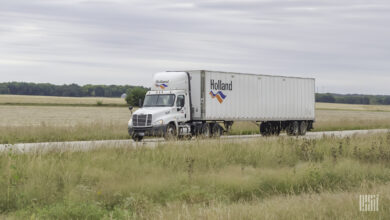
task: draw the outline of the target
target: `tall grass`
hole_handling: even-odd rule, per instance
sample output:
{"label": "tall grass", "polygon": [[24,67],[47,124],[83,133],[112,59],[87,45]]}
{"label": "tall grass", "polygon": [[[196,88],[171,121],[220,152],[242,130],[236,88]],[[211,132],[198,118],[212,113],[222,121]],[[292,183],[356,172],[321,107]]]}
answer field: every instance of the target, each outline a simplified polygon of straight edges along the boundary
{"label": "tall grass", "polygon": [[[94,219],[109,218],[151,218],[179,216],[197,216],[227,216],[221,212],[228,209],[238,218],[249,218],[259,211],[249,204],[261,204],[262,210],[269,211],[269,215],[278,217],[278,209],[266,206],[287,196],[290,202],[304,200],[309,203],[310,197],[305,195],[315,195],[315,198],[329,197],[346,194],[353,198],[351,192],[360,190],[365,186],[377,187],[390,181],[390,134],[382,134],[340,139],[330,137],[319,140],[305,140],[290,138],[273,138],[242,141],[203,140],[179,143],[164,143],[154,149],[121,147],[117,148],[101,148],[86,152],[58,151],[17,154],[11,150],[0,154],[0,213],[6,217],[27,218],[32,216],[51,219],[84,218]],[[285,211],[285,218],[290,215],[309,219],[316,218],[316,210],[327,216],[321,207],[311,207],[311,214],[304,216],[299,212]],[[240,206],[246,206],[247,214],[238,211]],[[351,212],[352,205],[348,205],[346,209]],[[387,196],[389,191],[382,190]]]}

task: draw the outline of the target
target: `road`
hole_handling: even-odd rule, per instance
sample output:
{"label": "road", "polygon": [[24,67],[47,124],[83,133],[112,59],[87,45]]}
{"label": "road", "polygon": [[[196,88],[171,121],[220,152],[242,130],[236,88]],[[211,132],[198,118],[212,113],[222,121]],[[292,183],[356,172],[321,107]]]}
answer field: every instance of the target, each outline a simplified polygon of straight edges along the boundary
{"label": "road", "polygon": [[[135,142],[132,140],[112,140],[90,141],[80,141],[58,142],[34,143],[23,143],[11,145],[0,145],[0,152],[5,151],[12,150],[23,153],[25,152],[44,151],[57,150],[62,151],[66,151],[70,150],[75,151],[85,151],[101,147],[124,147],[124,146],[137,148],[138,147],[148,147],[153,148],[160,144],[166,142],[161,138],[155,138],[153,139],[146,139],[141,142]],[[309,132],[304,136],[298,138],[304,138],[317,139],[321,138],[325,136],[344,137],[356,135],[378,133],[383,133],[390,132],[390,129],[374,129],[370,130],[353,130],[337,131],[315,132]],[[230,136],[222,136],[221,139],[223,141],[239,141],[251,139],[256,138],[265,138],[260,135],[232,135]],[[284,134],[280,136],[286,136]]]}

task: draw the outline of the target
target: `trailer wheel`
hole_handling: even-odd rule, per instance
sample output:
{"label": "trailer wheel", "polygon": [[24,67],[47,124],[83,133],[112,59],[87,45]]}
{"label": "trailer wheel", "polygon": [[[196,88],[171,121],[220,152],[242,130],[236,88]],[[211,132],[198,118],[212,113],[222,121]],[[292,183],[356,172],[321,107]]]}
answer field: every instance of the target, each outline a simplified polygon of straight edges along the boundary
{"label": "trailer wheel", "polygon": [[204,138],[210,138],[211,136],[211,128],[210,123],[205,123],[202,125],[201,136]]}
{"label": "trailer wheel", "polygon": [[279,136],[281,131],[280,124],[276,122],[275,122],[271,124],[272,126],[272,135]]}
{"label": "trailer wheel", "polygon": [[216,138],[219,138],[222,134],[222,130],[221,126],[217,123],[213,123],[215,124],[212,124],[212,136]]}
{"label": "trailer wheel", "polygon": [[233,121],[225,121],[224,124],[224,126],[226,130],[226,132],[230,132],[233,124]]}
{"label": "trailer wheel", "polygon": [[262,122],[260,125],[260,134],[263,136],[270,136],[271,134],[271,124],[268,122]]}
{"label": "trailer wheel", "polygon": [[292,121],[294,122],[290,122],[287,128],[287,130],[286,130],[288,135],[291,136],[297,136],[299,133],[299,122],[297,121]]}
{"label": "trailer wheel", "polygon": [[164,134],[164,139],[167,140],[173,140],[176,136],[176,127],[173,123],[169,123]]}
{"label": "trailer wheel", "polygon": [[299,127],[299,135],[305,135],[307,131],[308,127],[308,125],[306,121],[301,121]]}

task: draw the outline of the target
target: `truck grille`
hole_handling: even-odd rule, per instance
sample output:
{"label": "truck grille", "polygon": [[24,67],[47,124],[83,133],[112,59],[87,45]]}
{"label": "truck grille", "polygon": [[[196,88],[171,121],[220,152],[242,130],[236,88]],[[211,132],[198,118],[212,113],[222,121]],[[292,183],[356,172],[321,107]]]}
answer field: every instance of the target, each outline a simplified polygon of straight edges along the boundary
{"label": "truck grille", "polygon": [[152,115],[150,114],[146,114],[148,115],[133,115],[133,126],[136,127],[144,127],[151,126],[152,119]]}

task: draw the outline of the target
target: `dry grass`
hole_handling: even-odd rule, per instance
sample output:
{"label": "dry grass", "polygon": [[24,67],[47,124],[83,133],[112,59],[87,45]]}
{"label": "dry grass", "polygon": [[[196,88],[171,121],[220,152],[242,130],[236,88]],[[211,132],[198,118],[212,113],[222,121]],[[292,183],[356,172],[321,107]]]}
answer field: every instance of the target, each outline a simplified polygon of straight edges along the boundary
{"label": "dry grass", "polygon": [[121,108],[117,107],[95,107],[43,106],[0,106],[0,115],[4,116],[0,118],[0,143],[7,143],[59,141],[80,140],[128,139],[129,137],[127,130],[127,123],[130,118],[130,111],[125,107]]}
{"label": "dry grass", "polygon": [[328,103],[316,103],[316,109],[319,110],[344,110],[363,111],[385,111],[390,112],[390,105],[362,105],[348,104]]}
{"label": "dry grass", "polygon": [[75,105],[96,105],[98,102],[102,102],[102,104],[125,105],[126,103],[125,99],[117,98],[95,97],[66,97],[44,96],[38,96],[16,95],[0,95],[0,104],[4,104],[8,103],[13,104],[52,104]]}
{"label": "dry grass", "polygon": [[[127,123],[130,117],[130,113],[127,107],[108,107],[104,106],[98,107],[86,106],[82,107],[78,106],[24,106],[0,105],[0,143],[31,142],[51,141],[84,140],[119,139],[128,138],[127,131]],[[390,112],[388,112],[389,106],[371,106],[317,103],[315,131],[344,130],[369,129],[380,128],[390,128]],[[94,104],[97,98],[75,98],[53,97],[43,97],[35,96],[37,103]],[[232,134],[250,134],[259,133],[259,129],[254,123],[248,122],[236,122],[233,126]],[[22,102],[31,96],[0,96],[0,101],[9,101],[15,97],[14,102]],[[108,103],[117,104],[122,99],[106,99],[113,101]]]}
{"label": "dry grass", "polygon": [[341,130],[348,130],[367,129],[386,128],[390,128],[390,112],[384,112],[362,111],[344,111],[336,110],[338,111],[330,110],[316,110],[316,116],[315,131]]}
{"label": "dry grass", "polygon": [[56,127],[73,126],[83,124],[91,124],[95,123],[108,124],[127,125],[127,122],[130,118],[130,112],[128,108],[124,107],[87,107],[53,106],[12,106],[0,105],[0,127],[12,127],[35,126],[58,126]]}

